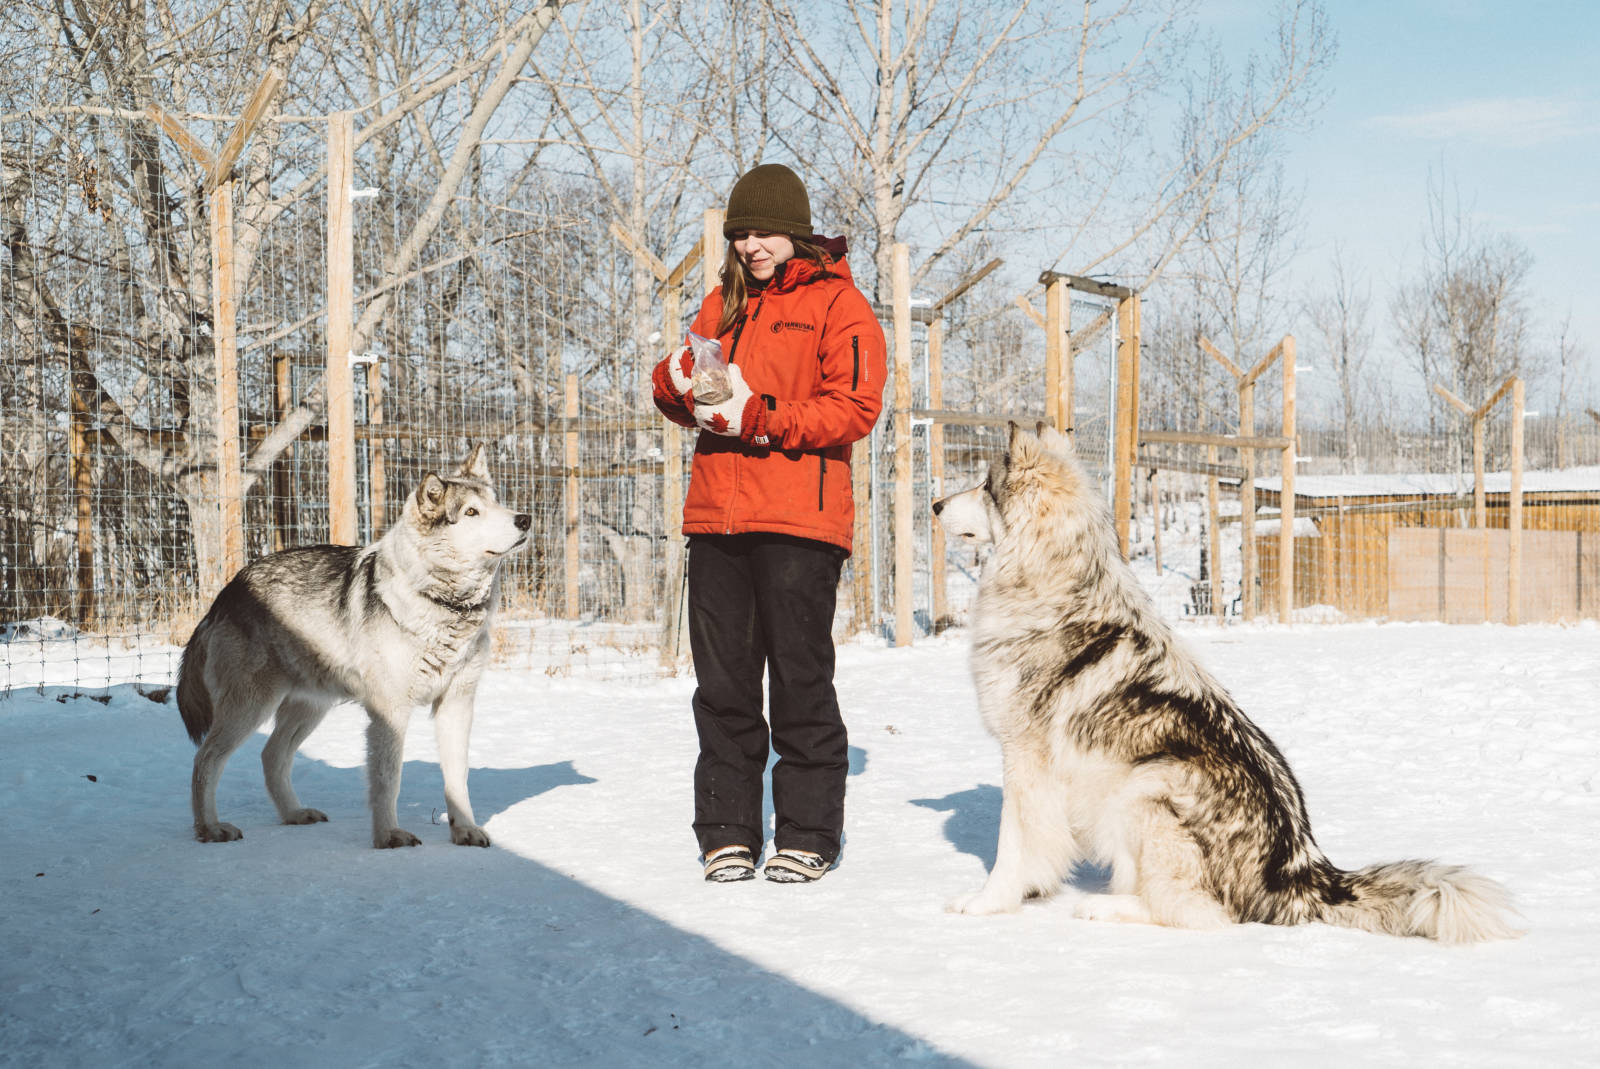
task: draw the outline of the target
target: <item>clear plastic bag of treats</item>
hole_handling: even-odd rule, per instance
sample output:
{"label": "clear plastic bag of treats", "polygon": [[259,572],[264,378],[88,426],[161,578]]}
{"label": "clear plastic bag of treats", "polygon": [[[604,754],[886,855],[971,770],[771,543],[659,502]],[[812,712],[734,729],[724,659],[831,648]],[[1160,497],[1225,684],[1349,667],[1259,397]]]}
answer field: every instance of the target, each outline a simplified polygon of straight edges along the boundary
{"label": "clear plastic bag of treats", "polygon": [[720,341],[691,332],[688,336],[694,356],[694,369],[691,381],[691,387],[696,404],[717,404],[731,397],[732,391],[727,364],[723,354]]}

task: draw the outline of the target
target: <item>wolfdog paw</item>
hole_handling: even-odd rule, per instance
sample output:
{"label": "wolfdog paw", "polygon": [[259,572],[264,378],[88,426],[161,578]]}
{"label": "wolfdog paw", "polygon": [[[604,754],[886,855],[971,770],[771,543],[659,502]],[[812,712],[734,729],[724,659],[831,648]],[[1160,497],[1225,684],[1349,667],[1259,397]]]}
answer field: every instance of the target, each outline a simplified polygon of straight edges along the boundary
{"label": "wolfdog paw", "polygon": [[1134,895],[1089,894],[1083,896],[1074,906],[1073,914],[1077,919],[1131,923],[1151,923],[1148,910],[1141,899]]}
{"label": "wolfdog paw", "polygon": [[990,893],[987,887],[975,893],[959,896],[946,903],[946,912],[970,915],[989,915],[1017,911],[1021,906],[1021,897],[1013,899]]}
{"label": "wolfdog paw", "polygon": [[242,839],[242,832],[234,825],[223,822],[213,824],[196,824],[195,829],[196,839],[201,842],[226,842]]}
{"label": "wolfdog paw", "polygon": [[466,846],[489,847],[491,843],[490,838],[482,828],[476,825],[457,825],[451,824],[451,840],[453,844]]}
{"label": "wolfdog paw", "polygon": [[282,820],[285,825],[304,825],[329,821],[327,815],[321,811],[313,808],[302,808],[293,811]]}
{"label": "wolfdog paw", "polygon": [[395,827],[386,832],[374,836],[374,844],[376,848],[381,849],[421,846],[421,839],[409,832]]}

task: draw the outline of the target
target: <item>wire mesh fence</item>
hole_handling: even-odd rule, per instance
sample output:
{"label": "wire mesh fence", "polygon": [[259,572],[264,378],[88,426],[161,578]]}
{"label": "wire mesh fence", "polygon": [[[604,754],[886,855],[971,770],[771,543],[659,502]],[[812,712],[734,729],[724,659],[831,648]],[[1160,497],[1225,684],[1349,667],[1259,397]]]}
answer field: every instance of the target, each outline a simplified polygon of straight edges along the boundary
{"label": "wire mesh fence", "polygon": [[[553,672],[653,673],[682,581],[671,521],[694,436],[670,432],[649,403],[648,373],[698,304],[704,273],[679,272],[671,283],[679,322],[654,321],[667,294],[606,236],[606,211],[587,187],[488,164],[441,209],[429,175],[394,172],[377,138],[355,149],[353,189],[353,299],[362,316],[351,352],[329,352],[328,125],[319,122],[275,123],[259,136],[245,179],[232,185],[237,417],[220,415],[218,265],[202,171],[142,113],[9,121],[0,140],[5,234],[0,289],[9,329],[0,334],[0,690],[37,685],[95,686],[112,677],[160,686],[174,678],[176,653],[220,582],[227,521],[219,455],[230,433],[241,457],[238,524],[244,559],[332,538],[336,506],[325,405],[330,374],[347,376],[354,391],[357,538],[377,538],[429,471],[449,470],[486,442],[502,500],[534,517],[531,547],[509,565],[497,652],[501,662]],[[1296,619],[1484,619],[1561,620],[1600,617],[1600,422],[1583,411],[1528,415],[1500,402],[1479,420],[1484,488],[1475,502],[1473,432],[1467,417],[1426,395],[1411,418],[1370,425],[1301,418],[1296,426],[1293,611]],[[856,497],[872,521],[843,581],[865,583],[867,605],[842,597],[836,632],[892,634],[896,607],[894,488],[911,484],[912,629],[923,634],[968,619],[980,563],[972,549],[943,544],[929,503],[977,481],[1003,447],[1006,421],[1047,418],[1044,320],[993,276],[913,322],[908,399],[890,384]],[[1253,533],[1239,504],[1247,457],[1237,448],[1146,441],[1132,472],[1130,554],[1169,616],[1224,620],[1280,614],[1279,451],[1256,450]],[[1073,437],[1081,457],[1110,488],[1119,419],[1117,340],[1111,302],[1075,295],[1070,302]],[[1199,352],[1185,365],[1153,363],[1143,370],[1140,428],[1151,432],[1240,433],[1238,382]],[[1282,363],[1255,381],[1255,435],[1283,433]],[[910,471],[896,470],[895,408],[911,414]],[[399,252],[435,207],[440,222],[402,264]],[[1520,511],[1510,484],[1517,450],[1524,455]]]}

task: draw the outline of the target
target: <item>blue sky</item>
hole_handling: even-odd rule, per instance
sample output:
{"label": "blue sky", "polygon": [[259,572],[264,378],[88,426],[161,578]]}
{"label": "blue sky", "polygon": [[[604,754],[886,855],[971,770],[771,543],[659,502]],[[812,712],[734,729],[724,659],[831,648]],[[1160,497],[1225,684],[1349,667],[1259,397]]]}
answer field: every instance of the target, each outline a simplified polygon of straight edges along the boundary
{"label": "blue sky", "polygon": [[[1373,284],[1373,321],[1381,345],[1389,331],[1388,292],[1419,265],[1431,173],[1456,191],[1479,233],[1507,233],[1522,242],[1534,258],[1527,295],[1537,334],[1548,341],[1567,313],[1586,350],[1593,379],[1590,404],[1600,400],[1600,226],[1600,2],[1580,0],[1510,4],[1463,0],[1325,0],[1339,53],[1325,80],[1330,95],[1311,131],[1289,138],[1288,174],[1304,191],[1305,236],[1295,276],[1304,285],[1317,281],[1337,242]],[[1202,0],[1200,22],[1232,49],[1268,39],[1274,22],[1271,0]]]}

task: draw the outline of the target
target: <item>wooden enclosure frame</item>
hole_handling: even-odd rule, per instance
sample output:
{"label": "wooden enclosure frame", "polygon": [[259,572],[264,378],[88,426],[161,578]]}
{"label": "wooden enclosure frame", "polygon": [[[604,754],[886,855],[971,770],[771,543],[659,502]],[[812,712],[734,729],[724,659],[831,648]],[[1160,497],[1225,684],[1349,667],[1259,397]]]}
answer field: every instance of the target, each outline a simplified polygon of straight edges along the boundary
{"label": "wooden enclosure frame", "polygon": [[[1266,355],[1245,371],[1202,335],[1198,340],[1200,347],[1233,378],[1238,397],[1239,431],[1237,435],[1140,430],[1140,442],[1203,445],[1208,449],[1205,466],[1182,465],[1180,470],[1199,471],[1208,476],[1209,546],[1211,565],[1211,607],[1220,621],[1223,600],[1219,561],[1219,478],[1226,473],[1217,462],[1217,449],[1228,448],[1238,450],[1241,510],[1241,615],[1250,620],[1255,616],[1254,591],[1259,572],[1254,533],[1257,508],[1255,484],[1256,449],[1278,450],[1282,464],[1277,601],[1280,622],[1292,624],[1294,561],[1293,531],[1295,519],[1294,472],[1296,454],[1295,337],[1287,333]],[[1277,361],[1283,361],[1282,435],[1261,437],[1255,434],[1255,383]],[[1158,463],[1143,465],[1155,469],[1169,465]]]}
{"label": "wooden enclosure frame", "polygon": [[[1508,504],[1507,623],[1514,626],[1519,622],[1521,582],[1525,395],[1524,379],[1511,375],[1475,409],[1442,384],[1434,383],[1433,388],[1449,405],[1467,418],[1471,423],[1474,479],[1473,504],[1474,527],[1480,530],[1486,529],[1487,511],[1485,480],[1485,431],[1488,414],[1508,393],[1512,396],[1510,489]],[[1492,581],[1488,541],[1483,541],[1484,620],[1489,620],[1492,596],[1491,585]]]}
{"label": "wooden enclosure frame", "polygon": [[217,574],[200,578],[219,590],[244,564],[244,498],[238,384],[233,207],[234,189],[233,168],[285,81],[284,73],[276,67],[268,67],[220,149],[214,152],[173,116],[153,104],[145,111],[206,174],[200,191],[208,200],[212,280],[213,349],[216,363],[215,420],[217,443],[218,496],[221,513],[221,541],[217,556]]}

